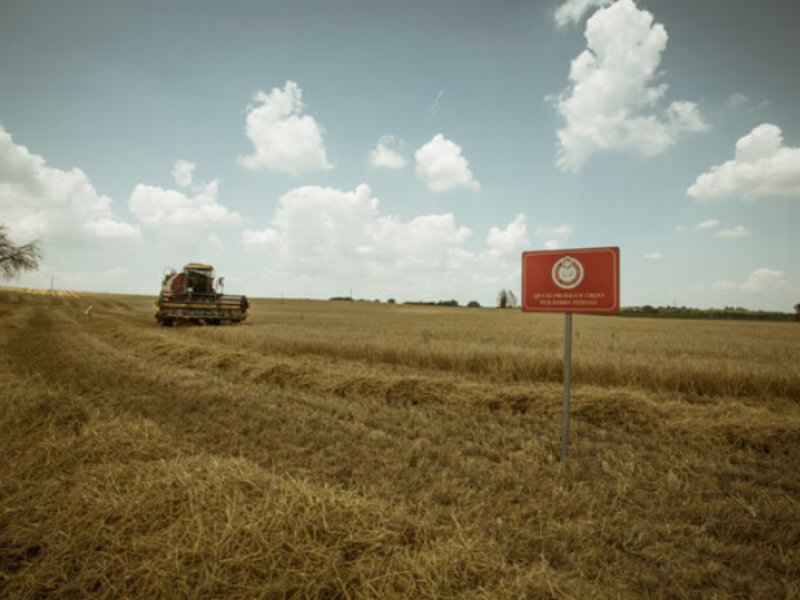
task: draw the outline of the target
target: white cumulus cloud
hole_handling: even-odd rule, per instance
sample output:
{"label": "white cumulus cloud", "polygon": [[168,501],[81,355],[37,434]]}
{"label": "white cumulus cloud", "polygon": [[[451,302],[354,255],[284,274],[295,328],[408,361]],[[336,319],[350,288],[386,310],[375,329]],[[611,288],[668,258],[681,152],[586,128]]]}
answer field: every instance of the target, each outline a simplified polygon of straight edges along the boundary
{"label": "white cumulus cloud", "polygon": [[370,187],[362,183],[354,192],[347,192],[328,187],[314,186],[305,186],[293,189],[280,198],[277,208],[270,221],[270,225],[263,230],[246,230],[243,234],[243,244],[252,247],[260,246],[287,254],[295,253],[300,256],[331,254],[336,256],[343,250],[347,252],[358,246],[367,246],[377,214],[378,200],[372,196]]}
{"label": "white cumulus cloud", "polygon": [[252,249],[257,248],[280,249],[282,244],[282,239],[279,233],[275,230],[268,227],[264,230],[245,230],[242,235],[242,242],[244,246]]}
{"label": "white cumulus cloud", "polygon": [[747,279],[741,282],[719,281],[713,284],[714,288],[726,290],[733,290],[745,293],[752,294],[765,292],[786,291],[794,293],[800,292],[797,287],[790,282],[785,273],[781,270],[765,267],[761,267],[753,270],[750,274]]}
{"label": "white cumulus cloud", "polygon": [[140,233],[137,227],[116,220],[113,214],[112,199],[97,192],[86,174],[79,167],[66,171],[48,166],[44,158],[15,143],[11,135],[0,125],[0,216],[13,235],[25,238],[41,236],[52,237],[74,237],[80,234],[103,238],[138,238]]}
{"label": "white cumulus cloud", "polygon": [[246,134],[253,146],[253,153],[239,157],[240,163],[247,168],[255,170],[264,169],[297,175],[320,170],[327,170],[333,168],[327,158],[322,129],[311,115],[304,114],[305,108],[302,98],[302,90],[294,81],[287,81],[283,88],[275,88],[270,92],[259,91],[254,96],[255,105],[249,105],[246,120]]}
{"label": "white cumulus cloud", "polygon": [[554,20],[559,27],[563,27],[569,24],[578,23],[586,13],[598,7],[610,4],[614,0],[565,0],[556,10],[554,14]]}
{"label": "white cumulus cloud", "polygon": [[755,293],[773,289],[788,288],[792,288],[784,272],[780,270],[762,267],[752,271],[747,280],[739,284],[739,289],[746,292]]}
{"label": "white cumulus cloud", "polygon": [[558,149],[557,164],[562,170],[578,172],[592,154],[604,151],[623,151],[649,156],[656,155],[675,143],[684,131],[704,131],[708,126],[694,101],[674,101],[664,111],[660,106],[667,89],[667,84],[657,82],[662,53],[666,47],[668,37],[664,26],[654,22],[652,13],[638,8],[632,0],[619,0],[610,6],[598,10],[587,22],[585,33],[588,48],[572,61],[569,75],[570,85],[558,98],[556,107],[565,124],[558,132]]}
{"label": "white cumulus cloud", "polygon": [[454,214],[444,214],[419,216],[405,222],[394,217],[381,215],[379,211],[379,200],[373,196],[370,187],[364,184],[349,192],[327,187],[307,186],[293,189],[282,197],[268,227],[261,231],[245,230],[242,243],[251,247],[263,247],[303,261],[323,259],[329,269],[335,263],[366,257],[388,259],[396,264],[437,263],[447,260],[449,248],[466,240],[471,233],[468,228],[456,226]]}
{"label": "white cumulus cloud", "polygon": [[193,181],[194,172],[196,168],[196,164],[190,161],[180,159],[174,165],[172,171],[172,177],[176,184],[182,187],[190,187]]}
{"label": "white cumulus cloud", "polygon": [[117,221],[111,218],[103,217],[87,221],[84,226],[84,230],[91,235],[100,238],[125,239],[133,239],[141,237],[141,231],[138,225],[131,225],[127,223]]}
{"label": "white cumulus cloud", "polygon": [[[242,235],[242,244],[249,252],[264,255],[265,278],[282,282],[297,293],[327,294],[346,293],[353,282],[374,295],[399,296],[408,299],[441,299],[461,296],[486,298],[486,282],[508,287],[518,282],[519,257],[527,242],[526,216],[519,214],[509,225],[490,227],[484,242],[477,241],[469,228],[459,224],[452,213],[420,215],[406,220],[384,212],[369,186],[363,184],[350,191],[318,186],[303,186],[291,190],[281,197],[263,229],[246,229]],[[489,294],[492,298],[497,290],[492,289]]]}
{"label": "white cumulus cloud", "polygon": [[704,201],[728,198],[737,198],[754,199],[781,196],[800,196],[800,148],[784,146],[781,128],[773,124],[765,123],[758,126],[737,141],[734,158],[720,165],[714,166],[708,171],[700,175],[687,191],[688,196],[698,201]]}
{"label": "white cumulus cloud", "polygon": [[463,156],[461,147],[441,134],[437,134],[428,142],[419,148],[415,153],[417,177],[430,189],[435,192],[445,191],[457,188],[463,188],[475,190],[480,189],[480,183],[474,177],[469,167],[467,159]]}
{"label": "white cumulus cloud", "polygon": [[218,182],[215,180],[196,189],[191,193],[142,184],[138,184],[130,195],[129,208],[143,223],[154,227],[167,226],[207,226],[221,224],[238,224],[242,222],[241,215],[218,203]]}
{"label": "white cumulus cloud", "polygon": [[491,227],[487,236],[486,241],[489,252],[496,256],[503,255],[517,255],[524,251],[528,243],[526,217],[522,214],[518,214],[514,220],[503,229],[495,226]]}
{"label": "white cumulus cloud", "polygon": [[407,160],[401,155],[397,149],[400,143],[394,136],[389,135],[385,135],[381,137],[376,146],[371,152],[369,156],[369,163],[372,167],[390,169],[400,169],[406,166]]}

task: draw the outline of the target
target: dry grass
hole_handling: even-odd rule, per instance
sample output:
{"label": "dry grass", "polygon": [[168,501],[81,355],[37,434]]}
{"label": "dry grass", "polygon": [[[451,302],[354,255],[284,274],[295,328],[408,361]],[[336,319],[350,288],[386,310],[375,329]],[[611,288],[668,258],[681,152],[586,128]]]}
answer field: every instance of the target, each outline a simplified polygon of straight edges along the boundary
{"label": "dry grass", "polygon": [[[800,329],[793,324],[692,322],[575,317],[572,461],[558,462],[562,319],[511,312],[344,303],[255,301],[252,320],[240,326],[213,328],[156,328],[151,298],[108,296],[47,296],[0,290],[0,434],[5,452],[0,457],[0,597],[52,598],[297,598],[741,597],[788,598],[800,596]],[[93,317],[82,314],[93,303]]]}

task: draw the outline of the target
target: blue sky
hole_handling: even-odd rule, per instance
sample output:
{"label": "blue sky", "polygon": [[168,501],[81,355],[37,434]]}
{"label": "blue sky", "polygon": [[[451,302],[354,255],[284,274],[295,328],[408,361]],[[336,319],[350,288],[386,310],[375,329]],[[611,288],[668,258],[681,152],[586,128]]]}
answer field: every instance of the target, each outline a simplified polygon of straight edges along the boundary
{"label": "blue sky", "polygon": [[800,82],[793,61],[800,48],[793,28],[800,18],[800,4],[792,1],[588,0],[549,1],[203,2],[10,2],[1,0],[0,11],[0,216],[18,242],[41,238],[46,254],[41,269],[12,283],[67,289],[155,294],[162,269],[198,259],[212,262],[227,279],[227,290],[251,295],[324,298],[350,293],[363,298],[493,300],[501,287],[519,291],[520,252],[542,248],[619,245],[622,253],[622,303],[745,307],[788,310],[800,299],[800,115]]}

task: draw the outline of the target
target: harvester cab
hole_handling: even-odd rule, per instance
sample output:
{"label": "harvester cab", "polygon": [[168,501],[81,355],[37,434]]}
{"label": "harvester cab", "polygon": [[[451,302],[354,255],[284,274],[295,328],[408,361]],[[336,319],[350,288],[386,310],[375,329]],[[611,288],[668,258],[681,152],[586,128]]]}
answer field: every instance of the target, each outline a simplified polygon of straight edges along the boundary
{"label": "harvester cab", "polygon": [[188,263],[181,272],[172,269],[165,269],[157,305],[156,319],[159,324],[169,326],[179,322],[215,325],[223,323],[237,323],[246,319],[249,303],[245,295],[224,295],[222,286],[224,278],[215,279],[213,266],[200,263]]}

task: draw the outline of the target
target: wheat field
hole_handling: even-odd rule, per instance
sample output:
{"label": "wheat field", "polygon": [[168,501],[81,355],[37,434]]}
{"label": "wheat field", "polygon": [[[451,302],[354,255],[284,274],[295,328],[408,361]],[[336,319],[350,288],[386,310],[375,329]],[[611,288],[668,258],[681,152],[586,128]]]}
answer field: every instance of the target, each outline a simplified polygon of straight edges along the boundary
{"label": "wheat field", "polygon": [[154,298],[110,295],[50,295],[0,288],[0,440],[0,598],[798,598],[800,588],[800,324],[574,317],[571,460],[559,462],[563,317],[496,310],[392,305],[374,303],[254,300],[249,321],[237,326],[159,328],[153,323]]}

